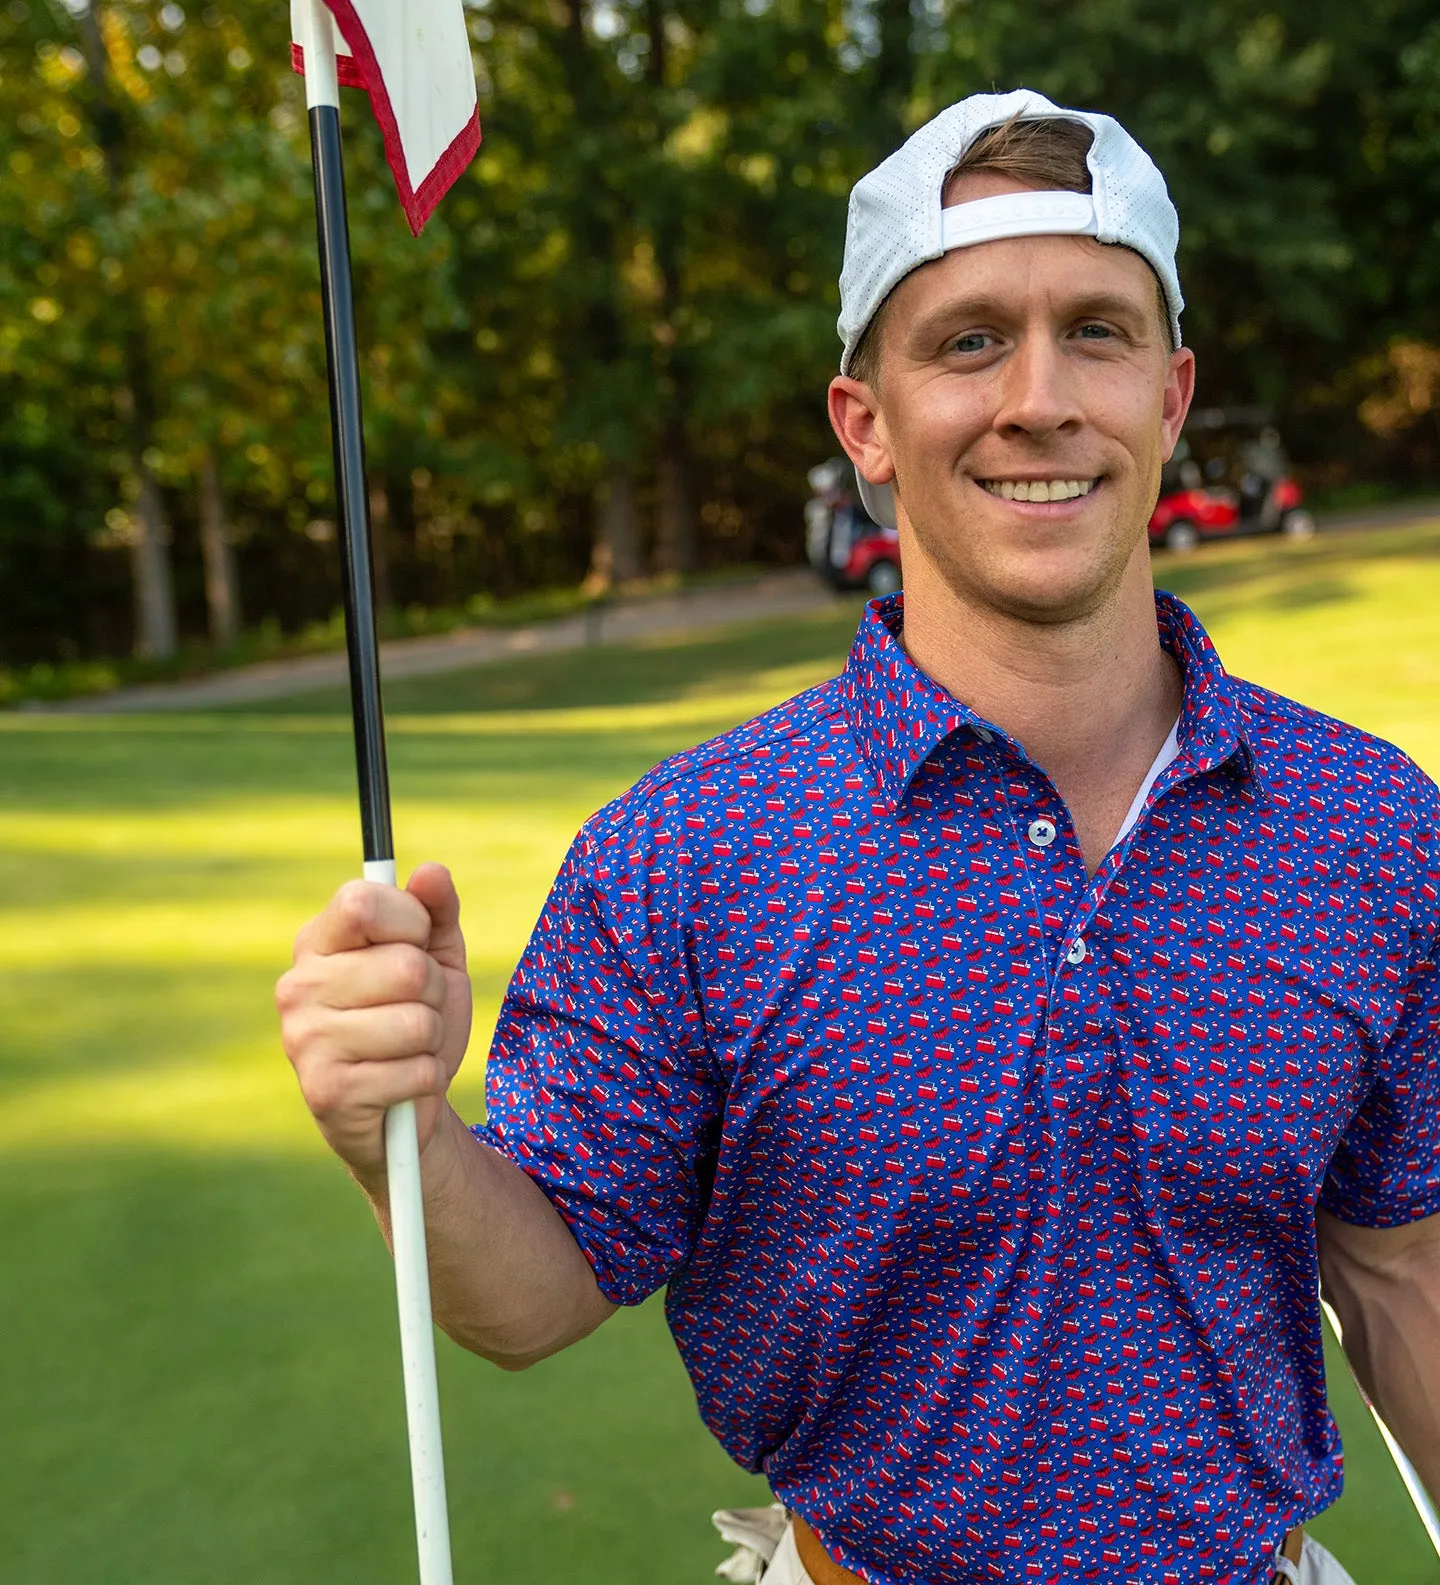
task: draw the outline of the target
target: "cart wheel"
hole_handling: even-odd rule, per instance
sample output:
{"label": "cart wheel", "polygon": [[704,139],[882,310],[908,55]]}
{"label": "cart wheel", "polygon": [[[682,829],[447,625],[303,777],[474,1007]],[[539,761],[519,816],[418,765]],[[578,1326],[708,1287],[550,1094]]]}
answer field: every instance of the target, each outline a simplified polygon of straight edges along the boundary
{"label": "cart wheel", "polygon": [[902,583],[900,567],[895,563],[886,559],[881,559],[873,563],[867,578],[867,588],[873,596],[883,596],[892,594],[898,591]]}
{"label": "cart wheel", "polygon": [[1316,525],[1313,516],[1305,509],[1295,509],[1286,513],[1281,521],[1280,530],[1285,537],[1295,539],[1308,539],[1316,533]]}
{"label": "cart wheel", "polygon": [[1164,544],[1170,551],[1187,552],[1195,548],[1199,540],[1199,534],[1194,524],[1183,518],[1172,523],[1167,529],[1164,536]]}

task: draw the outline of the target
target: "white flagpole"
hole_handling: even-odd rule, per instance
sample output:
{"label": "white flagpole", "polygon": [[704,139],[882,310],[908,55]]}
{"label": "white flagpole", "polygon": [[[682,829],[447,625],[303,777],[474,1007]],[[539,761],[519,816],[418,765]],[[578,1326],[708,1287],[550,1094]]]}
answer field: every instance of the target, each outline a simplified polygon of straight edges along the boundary
{"label": "white flagpole", "polygon": [[[322,0],[302,0],[299,10],[316,191],[317,225],[329,371],[337,498],[345,579],[345,605],[366,880],[396,884],[381,705],[360,399],[339,122],[339,91],[333,19]],[[389,1109],[385,1122],[388,1189],[411,1466],[420,1585],[453,1585],[416,1118],[413,1101]]]}
{"label": "white flagpole", "polygon": [[[1417,1473],[1351,1369],[1351,1377],[1359,1396],[1370,1414],[1436,1554],[1440,1558],[1440,1518]],[[1338,1317],[1329,1304],[1322,1300],[1322,1309],[1337,1343],[1343,1348],[1343,1335]]]}

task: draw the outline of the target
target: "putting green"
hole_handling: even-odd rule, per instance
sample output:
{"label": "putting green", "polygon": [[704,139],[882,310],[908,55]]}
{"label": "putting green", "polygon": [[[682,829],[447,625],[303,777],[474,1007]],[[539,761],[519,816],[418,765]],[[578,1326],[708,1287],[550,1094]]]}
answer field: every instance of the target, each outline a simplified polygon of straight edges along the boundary
{"label": "putting green", "polygon": [[[359,1198],[318,1146],[277,1046],[269,997],[295,927],[356,865],[349,726],[342,696],[327,694],[224,715],[0,718],[0,1221],[6,1229],[7,1280],[0,1294],[0,1409],[9,1457],[0,1497],[0,1583],[372,1585],[412,1578],[412,1549],[388,1265]],[[665,753],[713,733],[837,668],[859,606],[776,628],[547,657],[397,686],[389,691],[392,776],[401,867],[431,856],[451,862],[465,898],[483,1046],[501,990],[577,823]],[[708,1510],[764,1496],[706,1437],[654,1303],[619,1317],[579,1349],[514,1378],[441,1346],[457,1579],[499,1585],[549,1578],[571,1585],[699,1585],[723,1554],[708,1534]],[[1440,658],[1431,633],[1440,594],[1440,525],[1288,544],[1248,542],[1157,563],[1160,580],[1196,604],[1232,669],[1383,733],[1440,772]],[[1350,1451],[1348,1496],[1320,1529],[1361,1582],[1417,1585],[1440,1576],[1344,1383],[1336,1386]],[[480,1065],[472,1060],[457,1089],[461,1110],[478,1109]]]}

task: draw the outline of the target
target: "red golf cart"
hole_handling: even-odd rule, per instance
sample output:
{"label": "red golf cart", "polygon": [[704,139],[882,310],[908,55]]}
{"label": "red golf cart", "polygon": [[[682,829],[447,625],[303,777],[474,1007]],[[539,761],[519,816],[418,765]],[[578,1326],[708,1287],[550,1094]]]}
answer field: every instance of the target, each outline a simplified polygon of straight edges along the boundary
{"label": "red golf cart", "polygon": [[1196,409],[1190,416],[1174,455],[1163,471],[1160,496],[1149,523],[1150,544],[1187,552],[1204,539],[1278,532],[1299,539],[1315,533],[1314,517],[1303,507],[1303,492],[1293,476],[1271,412],[1263,408]]}
{"label": "red golf cart", "polygon": [[811,469],[807,477],[813,495],[806,505],[806,547],[808,560],[817,573],[838,589],[866,589],[873,595],[891,594],[901,587],[900,553],[897,530],[876,521],[861,501],[852,464],[845,458],[834,458]]}

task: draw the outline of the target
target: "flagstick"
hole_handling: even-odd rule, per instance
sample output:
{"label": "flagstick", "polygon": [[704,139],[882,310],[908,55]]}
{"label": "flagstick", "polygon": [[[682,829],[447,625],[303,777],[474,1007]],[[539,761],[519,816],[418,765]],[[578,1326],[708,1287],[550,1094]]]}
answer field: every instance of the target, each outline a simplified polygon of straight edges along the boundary
{"label": "flagstick", "polygon": [[[396,883],[379,675],[359,383],[339,119],[339,91],[332,19],[322,0],[309,0],[300,8],[306,24],[302,43],[313,160],[322,296],[325,323],[347,638],[366,880]],[[385,1129],[388,1188],[415,1513],[420,1585],[453,1585],[415,1108],[407,1101],[387,1111]]]}

